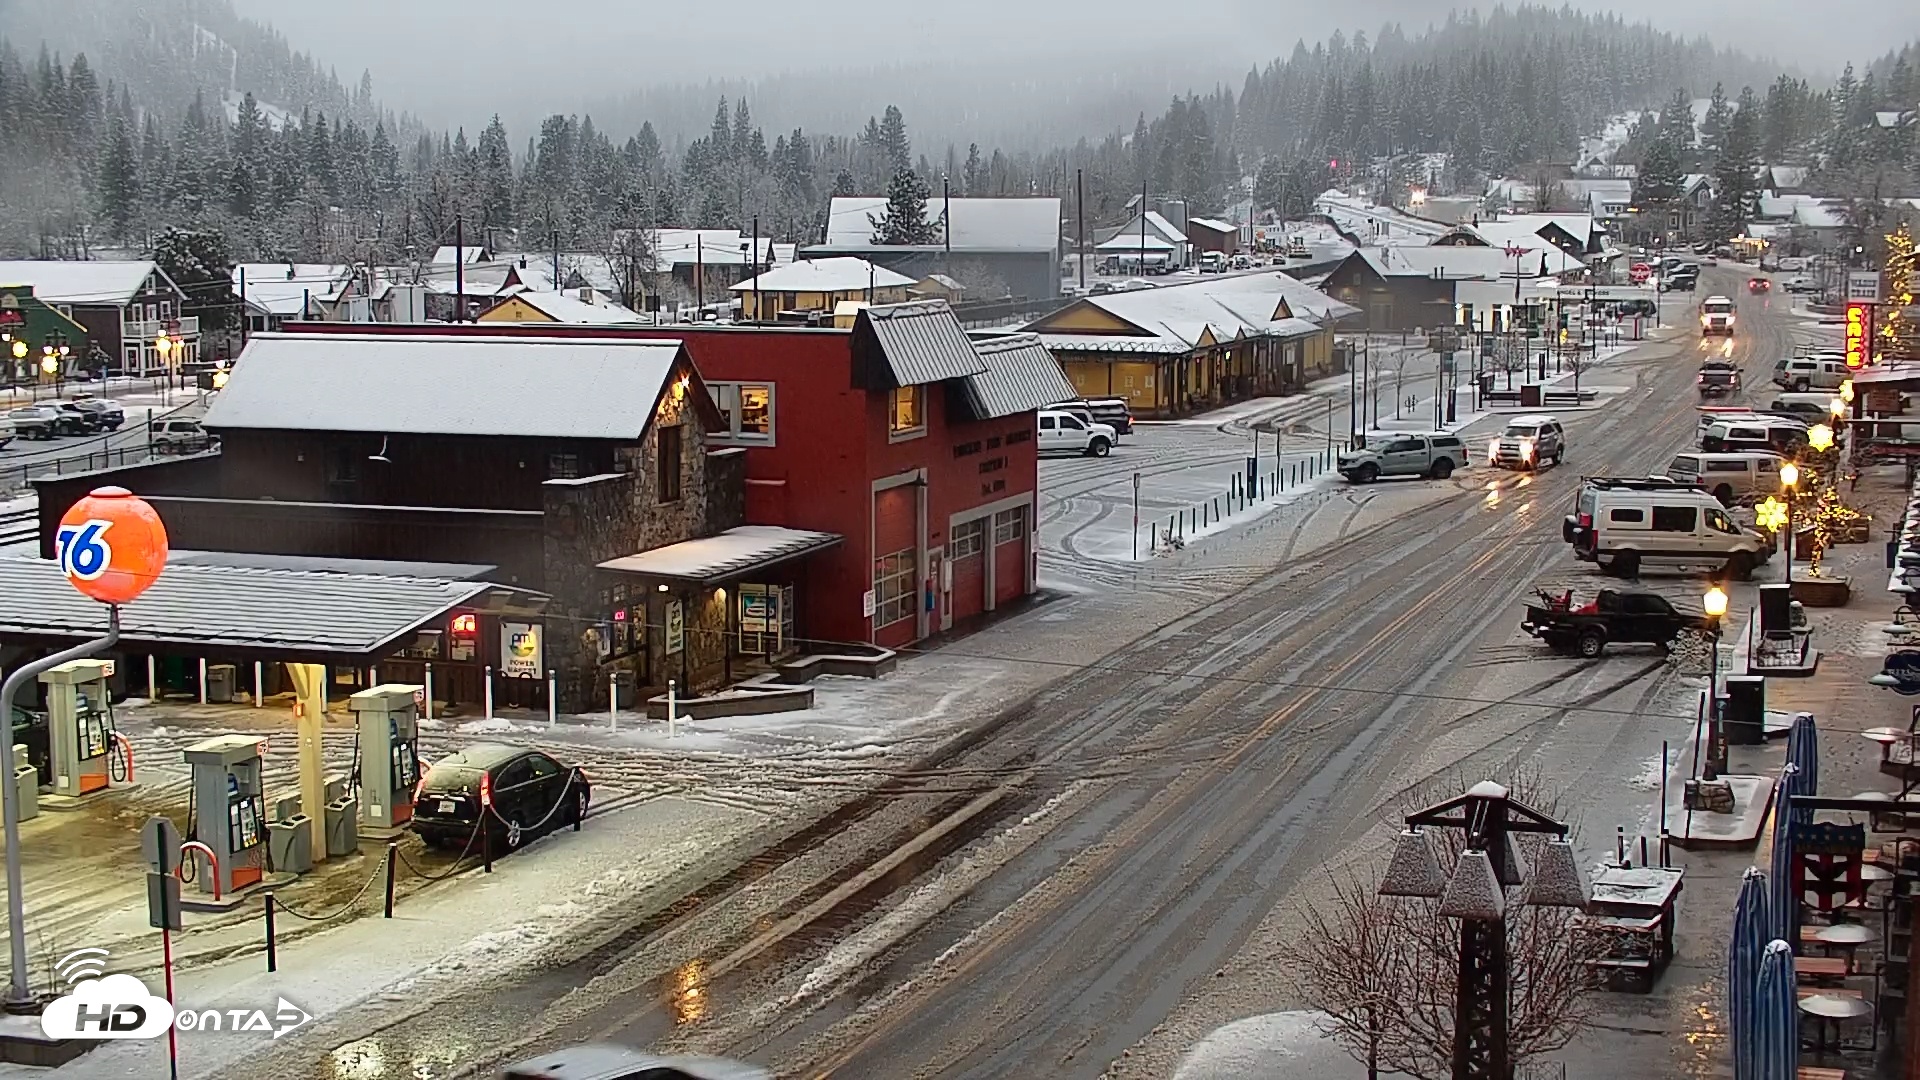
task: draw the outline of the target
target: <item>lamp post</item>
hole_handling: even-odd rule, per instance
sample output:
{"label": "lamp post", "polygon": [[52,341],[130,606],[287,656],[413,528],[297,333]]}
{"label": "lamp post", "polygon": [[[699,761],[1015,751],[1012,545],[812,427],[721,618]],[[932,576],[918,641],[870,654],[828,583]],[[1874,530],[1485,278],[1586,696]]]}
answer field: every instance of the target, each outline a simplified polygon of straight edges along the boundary
{"label": "lamp post", "polygon": [[1716,776],[1725,769],[1724,740],[1721,736],[1717,704],[1717,665],[1723,618],[1728,608],[1727,593],[1717,584],[1708,589],[1703,597],[1703,609],[1706,619],[1710,663],[1706,710],[1709,765]]}
{"label": "lamp post", "polygon": [[1786,583],[1791,586],[1794,550],[1793,513],[1799,470],[1796,464],[1788,462],[1782,465],[1779,474],[1786,509],[1784,530],[1786,562]]}
{"label": "lamp post", "polygon": [[[1409,814],[1379,889],[1381,895],[1439,899],[1438,915],[1460,920],[1451,1077],[1455,1080],[1513,1080],[1509,1035],[1509,973],[1506,927],[1507,889],[1525,883],[1521,902],[1547,906],[1584,908],[1586,891],[1566,826],[1511,798],[1506,788],[1490,780],[1475,785],[1463,795]],[[1426,827],[1462,829],[1465,846],[1449,874],[1442,871]],[[1514,836],[1522,833],[1545,834],[1549,839],[1535,847],[1531,878]]]}

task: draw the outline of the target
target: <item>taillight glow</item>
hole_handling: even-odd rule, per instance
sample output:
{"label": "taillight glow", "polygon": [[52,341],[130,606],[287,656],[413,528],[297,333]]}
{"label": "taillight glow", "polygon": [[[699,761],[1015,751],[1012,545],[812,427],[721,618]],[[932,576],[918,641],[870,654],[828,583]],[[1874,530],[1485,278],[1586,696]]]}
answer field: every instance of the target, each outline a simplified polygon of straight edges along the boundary
{"label": "taillight glow", "polygon": [[1583,512],[1578,514],[1577,519],[1578,527],[1583,528],[1590,528],[1592,525],[1592,516],[1588,513]]}
{"label": "taillight glow", "polygon": [[483,772],[481,776],[479,795],[482,806],[488,808],[492,807],[492,788],[490,774]]}

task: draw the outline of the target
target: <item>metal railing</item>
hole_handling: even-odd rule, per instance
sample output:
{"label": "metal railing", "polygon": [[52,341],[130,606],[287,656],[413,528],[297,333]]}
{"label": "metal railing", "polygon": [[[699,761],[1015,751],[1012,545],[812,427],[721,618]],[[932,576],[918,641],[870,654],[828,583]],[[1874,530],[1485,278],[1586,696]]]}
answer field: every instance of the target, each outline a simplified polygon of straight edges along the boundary
{"label": "metal railing", "polygon": [[164,332],[171,338],[197,337],[200,333],[199,316],[183,316],[173,320],[149,320],[122,322],[122,340],[151,342]]}

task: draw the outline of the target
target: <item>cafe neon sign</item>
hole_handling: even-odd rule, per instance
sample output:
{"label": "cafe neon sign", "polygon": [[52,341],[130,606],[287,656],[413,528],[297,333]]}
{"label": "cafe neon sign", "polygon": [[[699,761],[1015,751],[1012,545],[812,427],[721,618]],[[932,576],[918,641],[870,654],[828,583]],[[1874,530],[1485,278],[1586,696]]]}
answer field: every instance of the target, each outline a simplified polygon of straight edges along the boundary
{"label": "cafe neon sign", "polygon": [[1868,354],[1870,306],[1863,303],[1849,303],[1846,308],[1845,321],[1845,364],[1850,369],[1859,369],[1865,366],[1869,359]]}

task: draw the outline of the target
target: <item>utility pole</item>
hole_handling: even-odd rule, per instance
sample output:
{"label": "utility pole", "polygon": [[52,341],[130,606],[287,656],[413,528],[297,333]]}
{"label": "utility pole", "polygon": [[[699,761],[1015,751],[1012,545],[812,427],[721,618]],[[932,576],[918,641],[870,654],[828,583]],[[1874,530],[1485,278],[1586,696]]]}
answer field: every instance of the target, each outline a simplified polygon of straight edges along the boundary
{"label": "utility pole", "polygon": [[752,217],[752,235],[750,253],[753,289],[753,321],[757,322],[762,319],[758,281],[761,270],[758,248],[758,214]]}
{"label": "utility pole", "polygon": [[562,287],[560,274],[559,241],[557,229],[550,228],[550,241],[552,248],[552,265],[553,269],[552,280],[553,289],[557,291]]}
{"label": "utility pole", "polygon": [[1078,277],[1080,290],[1084,293],[1086,289],[1085,209],[1084,200],[1084,169],[1076,169],[1076,198],[1077,220],[1076,250],[1079,273]]}
{"label": "utility pole", "polygon": [[[456,289],[454,322],[466,321],[466,304],[464,294],[464,246],[463,215],[457,211],[455,228],[456,250]],[[303,301],[303,319],[305,314]]]}
{"label": "utility pole", "polygon": [[950,202],[950,177],[943,175],[942,179],[943,189],[943,272],[951,277],[951,225]]}
{"label": "utility pole", "polygon": [[696,322],[703,321],[704,311],[704,272],[703,237],[696,231],[696,272],[695,276],[696,298]]}
{"label": "utility pole", "polygon": [[248,336],[248,307],[246,273],[243,265],[238,270],[238,280],[241,303],[240,308],[240,340],[244,349]]}
{"label": "utility pole", "polygon": [[1143,176],[1140,211],[1139,271],[1142,277],[1146,276],[1146,263],[1147,216],[1149,195],[1148,186],[1148,177]]}

